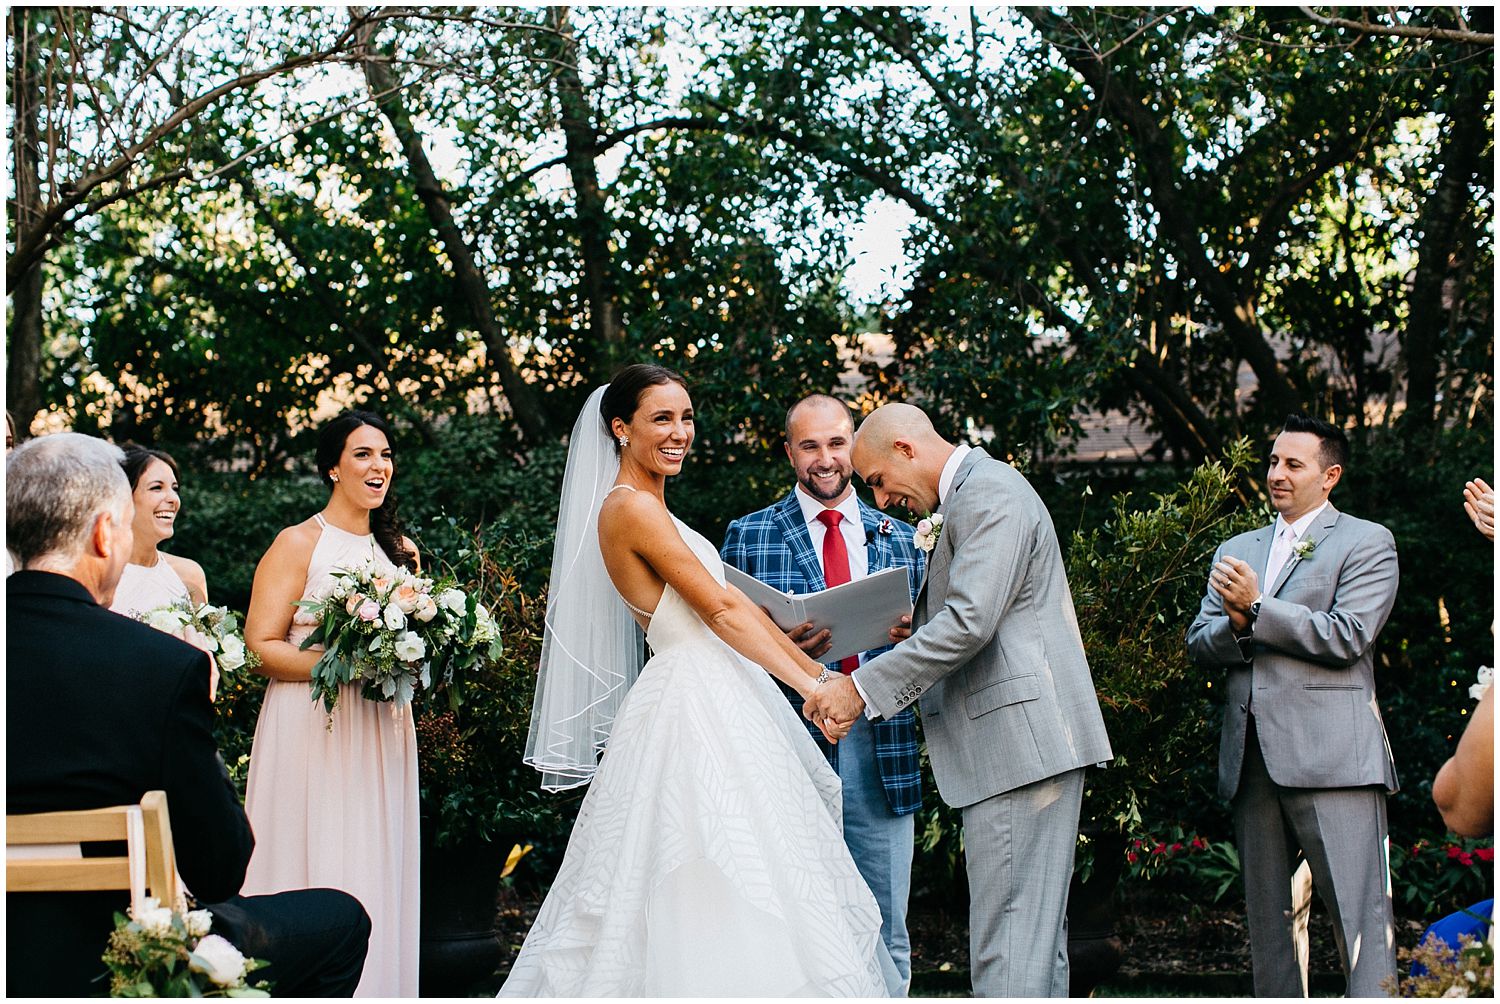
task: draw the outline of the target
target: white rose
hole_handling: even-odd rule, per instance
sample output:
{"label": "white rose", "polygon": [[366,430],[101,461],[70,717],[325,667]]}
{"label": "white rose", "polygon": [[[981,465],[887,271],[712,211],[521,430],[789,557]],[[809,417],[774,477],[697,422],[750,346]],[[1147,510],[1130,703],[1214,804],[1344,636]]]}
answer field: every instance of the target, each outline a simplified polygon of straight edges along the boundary
{"label": "white rose", "polygon": [[474,634],[475,642],[486,643],[493,641],[497,636],[497,627],[489,611],[482,604],[476,606],[476,620]]}
{"label": "white rose", "polygon": [[226,671],[233,671],[242,667],[246,661],[246,649],[242,639],[234,635],[227,635],[221,641],[222,652],[219,658],[219,664]]}
{"label": "white rose", "polygon": [[212,915],[208,910],[199,909],[187,912],[184,916],[184,924],[189,937],[201,938],[207,935],[211,929]]}
{"label": "white rose", "polygon": [[384,609],[383,622],[388,630],[397,631],[406,627],[406,616],[395,603],[391,603]]}
{"label": "white rose", "polygon": [[466,598],[464,593],[456,588],[450,588],[441,593],[437,599],[438,604],[447,610],[455,614],[462,615],[466,609]]}
{"label": "white rose", "polygon": [[422,594],[419,599],[414,614],[415,618],[422,623],[428,623],[436,616],[438,609],[436,602],[428,594]]}
{"label": "white rose", "polygon": [[186,615],[176,608],[164,607],[146,613],[146,623],[156,630],[179,636],[188,621]]}
{"label": "white rose", "polygon": [[190,955],[189,962],[191,970],[207,975],[211,982],[222,987],[238,986],[244,979],[246,968],[246,959],[234,945],[218,935],[208,935],[200,940]]}
{"label": "white rose", "polygon": [[160,906],[157,898],[147,897],[142,900],[140,909],[131,911],[132,918],[149,935],[155,937],[166,937],[172,935],[172,911],[168,908]]}
{"label": "white rose", "polygon": [[413,632],[407,631],[396,640],[393,647],[393,651],[397,658],[407,663],[419,661],[425,654],[425,644],[421,638]]}

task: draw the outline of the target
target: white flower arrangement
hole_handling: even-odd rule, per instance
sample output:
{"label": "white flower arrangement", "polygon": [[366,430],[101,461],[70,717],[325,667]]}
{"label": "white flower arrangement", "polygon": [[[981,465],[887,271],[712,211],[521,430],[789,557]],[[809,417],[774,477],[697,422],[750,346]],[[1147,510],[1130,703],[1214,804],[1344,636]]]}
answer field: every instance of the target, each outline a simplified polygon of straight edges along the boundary
{"label": "white flower arrangement", "polygon": [[1299,560],[1307,560],[1314,552],[1317,545],[1317,541],[1307,540],[1303,539],[1298,541],[1292,545],[1292,551]]}
{"label": "white flower arrangement", "polygon": [[922,519],[917,523],[913,538],[914,546],[925,553],[930,553],[934,548],[942,532],[945,517],[939,513]]}
{"label": "white flower arrangement", "polygon": [[1493,668],[1486,666],[1481,666],[1476,673],[1477,682],[1469,687],[1469,694],[1471,699],[1477,701],[1481,699],[1486,691],[1490,690],[1493,680]]}
{"label": "white flower arrangement", "polygon": [[196,607],[186,601],[154,608],[137,615],[137,619],[151,627],[190,643],[214,656],[218,669],[222,672],[234,672],[242,668],[255,669],[261,660],[246,647],[237,615],[226,607],[204,604]]}
{"label": "white flower arrangement", "polygon": [[265,966],[266,962],[244,956],[233,944],[219,935],[211,934],[212,914],[206,910],[178,911],[162,905],[157,899],[146,897],[126,915],[115,913],[116,925],[102,959],[110,971],[110,997],[268,997],[269,983],[261,981],[252,986],[247,982],[250,973]]}

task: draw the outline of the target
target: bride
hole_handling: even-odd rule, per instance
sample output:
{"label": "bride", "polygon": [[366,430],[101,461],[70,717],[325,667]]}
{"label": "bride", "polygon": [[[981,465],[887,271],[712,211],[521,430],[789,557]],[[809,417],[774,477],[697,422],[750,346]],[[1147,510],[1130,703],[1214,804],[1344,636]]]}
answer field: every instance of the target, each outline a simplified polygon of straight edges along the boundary
{"label": "bride", "polygon": [[[664,502],[665,479],[680,472],[693,436],[693,407],[681,376],[657,365],[634,365],[591,395],[573,431],[558,522],[544,648],[525,761],[543,772],[543,788],[557,790],[593,782],[577,817],[560,869],[500,996],[631,997],[696,996],[887,996],[886,970],[895,974],[879,935],[881,914],[842,841],[838,779],[766,672],[806,695],[822,671],[737,590],[726,586],[716,548],[672,515]],[[654,655],[642,668],[638,623]],[[831,741],[847,731],[825,721]]]}

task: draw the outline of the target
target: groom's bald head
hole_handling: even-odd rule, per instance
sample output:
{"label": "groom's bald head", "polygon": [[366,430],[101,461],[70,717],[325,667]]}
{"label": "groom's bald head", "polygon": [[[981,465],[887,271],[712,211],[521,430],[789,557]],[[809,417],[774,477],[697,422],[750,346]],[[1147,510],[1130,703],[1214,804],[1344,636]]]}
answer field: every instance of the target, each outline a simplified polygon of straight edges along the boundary
{"label": "groom's bald head", "polygon": [[855,469],[874,492],[878,505],[883,509],[892,504],[901,505],[915,513],[930,512],[938,506],[937,488],[943,467],[954,448],[936,432],[930,419],[920,408],[905,403],[891,403],[878,408],[867,417],[857,430],[852,456]]}

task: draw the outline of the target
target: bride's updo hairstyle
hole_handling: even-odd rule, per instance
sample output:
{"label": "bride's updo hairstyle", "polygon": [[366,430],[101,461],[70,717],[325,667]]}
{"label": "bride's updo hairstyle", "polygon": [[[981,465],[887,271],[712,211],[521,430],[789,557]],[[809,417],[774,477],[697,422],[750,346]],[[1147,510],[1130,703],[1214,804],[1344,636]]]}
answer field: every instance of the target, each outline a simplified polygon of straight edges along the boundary
{"label": "bride's updo hairstyle", "polygon": [[[333,483],[329,472],[339,464],[348,437],[361,426],[370,426],[383,433],[395,455],[395,441],[389,425],[376,414],[352,409],[327,422],[319,431],[315,460],[320,478],[331,491]],[[390,486],[381,505],[370,511],[371,532],[378,544],[395,565],[416,570],[415,555],[405,549],[395,489]]]}
{"label": "bride's updo hairstyle", "polygon": [[628,424],[639,407],[641,395],[650,387],[676,383],[686,389],[685,379],[675,371],[656,364],[632,364],[622,369],[613,377],[600,401],[600,410],[606,433],[615,445],[616,453],[620,451],[619,443],[613,437],[612,422],[616,417]]}

